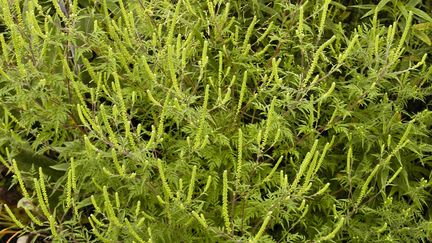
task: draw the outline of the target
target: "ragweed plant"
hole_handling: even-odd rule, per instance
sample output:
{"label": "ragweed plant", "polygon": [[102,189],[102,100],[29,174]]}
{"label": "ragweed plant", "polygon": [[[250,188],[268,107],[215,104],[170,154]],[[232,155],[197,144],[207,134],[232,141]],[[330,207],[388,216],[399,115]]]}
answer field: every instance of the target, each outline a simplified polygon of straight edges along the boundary
{"label": "ragweed plant", "polygon": [[[63,242],[359,242],[371,241],[426,242],[432,240],[431,201],[431,96],[431,6],[417,1],[380,1],[377,5],[336,1],[218,1],[86,0],[20,1],[0,0],[0,134],[1,190],[4,185],[21,193],[21,203],[0,203],[1,216],[7,229],[0,232],[19,232],[44,241]],[[2,237],[10,239],[19,235],[5,233]]]}

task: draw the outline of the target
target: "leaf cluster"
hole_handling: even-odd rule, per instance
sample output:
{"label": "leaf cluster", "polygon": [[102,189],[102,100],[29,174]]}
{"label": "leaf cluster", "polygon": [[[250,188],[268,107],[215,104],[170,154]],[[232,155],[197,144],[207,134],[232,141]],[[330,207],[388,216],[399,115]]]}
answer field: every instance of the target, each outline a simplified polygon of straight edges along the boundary
{"label": "leaf cluster", "polygon": [[3,177],[0,182],[21,193],[20,203],[0,203],[0,225],[40,240],[62,242],[277,242],[377,241],[426,242],[432,238],[431,203],[432,106],[431,14],[431,6],[420,1],[381,1],[377,4],[330,1],[255,1],[183,0],[175,1],[131,0],[102,0],[18,1],[0,0],[0,106],[0,158]]}

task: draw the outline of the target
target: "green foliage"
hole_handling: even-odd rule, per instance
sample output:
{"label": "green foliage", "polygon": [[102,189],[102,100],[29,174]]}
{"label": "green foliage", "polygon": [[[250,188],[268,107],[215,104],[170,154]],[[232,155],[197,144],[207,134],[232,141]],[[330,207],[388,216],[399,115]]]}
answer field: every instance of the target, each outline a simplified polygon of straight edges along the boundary
{"label": "green foliage", "polygon": [[[431,6],[420,1],[381,1],[376,5],[361,1],[345,4],[341,1],[255,1],[182,0],[176,1],[126,0],[30,0],[26,1],[0,0],[0,53],[0,156],[4,183],[21,192],[24,205],[0,204],[0,225],[49,241],[62,242],[287,242],[369,241],[424,242],[432,239],[432,177],[432,111],[432,69],[430,36],[432,23]],[[17,216],[21,208],[26,214]]]}

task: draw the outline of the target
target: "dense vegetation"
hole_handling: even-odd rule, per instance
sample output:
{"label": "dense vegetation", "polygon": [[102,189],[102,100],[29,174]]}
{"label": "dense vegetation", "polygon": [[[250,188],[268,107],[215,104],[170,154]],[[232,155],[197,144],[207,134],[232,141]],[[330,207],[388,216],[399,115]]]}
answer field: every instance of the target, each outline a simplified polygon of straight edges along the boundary
{"label": "dense vegetation", "polygon": [[0,173],[0,238],[2,242],[26,235],[39,242],[307,242],[426,242],[432,240],[432,138],[431,134],[432,122],[432,43],[432,2],[419,0],[371,1],[200,0],[0,0]]}

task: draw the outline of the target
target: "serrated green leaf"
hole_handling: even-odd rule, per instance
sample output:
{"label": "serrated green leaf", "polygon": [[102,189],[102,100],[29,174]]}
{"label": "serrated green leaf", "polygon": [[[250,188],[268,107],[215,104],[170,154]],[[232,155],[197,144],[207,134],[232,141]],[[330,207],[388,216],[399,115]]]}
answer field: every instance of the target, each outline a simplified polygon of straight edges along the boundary
{"label": "serrated green leaf", "polygon": [[431,30],[432,28],[432,23],[421,23],[413,25],[413,28],[417,30]]}
{"label": "serrated green leaf", "polygon": [[417,31],[419,30],[415,31],[414,30],[414,35],[425,43],[430,46],[432,45],[431,39],[429,37],[425,32],[421,31]]}
{"label": "serrated green leaf", "polygon": [[51,168],[58,171],[67,171],[69,167],[69,163],[63,163],[61,164],[54,165],[52,166],[48,166]]}
{"label": "serrated green leaf", "polygon": [[378,13],[385,5],[388,5],[386,4],[392,0],[383,0],[381,1],[380,1],[376,7],[378,10],[377,9]]}
{"label": "serrated green leaf", "polygon": [[422,10],[418,9],[419,8],[414,8],[408,7],[407,9],[408,11],[412,11],[414,15],[415,15],[420,18],[428,22],[432,23],[432,17],[427,13]]}

